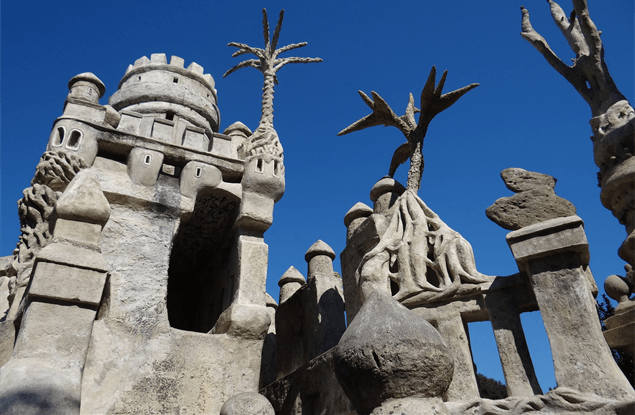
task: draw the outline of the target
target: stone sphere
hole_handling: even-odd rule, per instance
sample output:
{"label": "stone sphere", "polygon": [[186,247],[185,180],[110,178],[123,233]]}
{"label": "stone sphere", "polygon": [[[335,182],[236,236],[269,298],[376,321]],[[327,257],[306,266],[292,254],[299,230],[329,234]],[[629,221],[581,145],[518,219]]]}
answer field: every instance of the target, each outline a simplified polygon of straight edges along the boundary
{"label": "stone sphere", "polygon": [[359,413],[367,413],[389,399],[412,397],[430,398],[442,396],[449,386],[452,379],[454,364],[452,356],[437,330],[429,323],[403,306],[386,293],[376,289],[366,301],[338,344],[334,354],[335,373],[340,384]]}
{"label": "stone sphere", "polygon": [[264,396],[254,392],[246,392],[235,395],[225,402],[220,411],[220,415],[275,415],[275,411],[269,401]]}

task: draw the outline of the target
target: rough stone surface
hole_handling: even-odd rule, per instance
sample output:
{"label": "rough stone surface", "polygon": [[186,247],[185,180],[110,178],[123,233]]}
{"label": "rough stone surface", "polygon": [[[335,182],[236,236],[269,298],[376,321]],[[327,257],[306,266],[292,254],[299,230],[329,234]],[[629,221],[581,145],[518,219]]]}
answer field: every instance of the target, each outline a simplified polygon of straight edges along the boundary
{"label": "rough stone surface", "polygon": [[359,412],[365,413],[377,407],[390,398],[419,397],[441,397],[447,389],[452,379],[453,369],[453,358],[440,335],[430,323],[412,313],[393,299],[389,295],[378,290],[368,298],[354,321],[348,328],[337,347],[334,356],[335,372],[342,387]]}
{"label": "rough stone surface", "polygon": [[254,392],[245,392],[234,396],[224,403],[220,411],[220,415],[274,415],[275,413],[273,408],[269,402],[264,396]]}
{"label": "rough stone surface", "polygon": [[554,189],[556,184],[556,180],[554,177],[541,173],[528,171],[520,168],[507,168],[501,172],[501,177],[508,189],[516,193],[532,190],[541,190]]}
{"label": "rough stone surface", "polygon": [[518,193],[512,196],[498,199],[493,205],[486,209],[486,214],[489,219],[505,229],[514,230],[555,218],[575,215],[576,209],[570,202],[556,195],[554,190],[556,179],[551,176],[518,168],[507,168],[500,173],[508,189]]}
{"label": "rough stone surface", "polygon": [[449,415],[449,412],[441,398],[425,398],[407,397],[409,398],[392,399],[385,402],[379,407],[375,409],[371,412],[371,415],[393,415],[397,414],[402,415]]}

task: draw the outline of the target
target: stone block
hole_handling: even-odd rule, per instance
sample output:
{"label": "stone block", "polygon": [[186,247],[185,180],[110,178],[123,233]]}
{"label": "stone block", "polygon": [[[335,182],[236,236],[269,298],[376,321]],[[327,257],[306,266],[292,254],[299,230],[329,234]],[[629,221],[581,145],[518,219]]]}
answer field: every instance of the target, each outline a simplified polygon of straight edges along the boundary
{"label": "stone block", "polygon": [[153,138],[165,142],[173,144],[174,142],[174,130],[175,122],[168,120],[159,118],[155,118],[152,125],[151,136]]}
{"label": "stone block", "polygon": [[205,129],[187,125],[185,129],[182,137],[182,141],[181,146],[201,151],[209,151],[209,138],[205,134]]}
{"label": "stone block", "polygon": [[572,251],[579,252],[582,256],[584,261],[588,262],[588,243],[584,232],[582,219],[577,216],[553,219],[526,227],[517,231],[511,232],[506,236],[507,241],[517,262],[521,263],[531,259],[554,254],[561,252]]}
{"label": "stone block", "polygon": [[83,268],[73,267],[65,265],[39,261],[36,265],[29,292],[29,297],[35,297],[66,301],[73,303],[96,307],[99,305],[102,295],[106,278],[106,273],[102,271],[97,271]]}
{"label": "stone block", "polygon": [[144,115],[128,110],[123,110],[121,113],[121,119],[117,128],[119,130],[128,133],[136,135],[140,135],[140,125]]}

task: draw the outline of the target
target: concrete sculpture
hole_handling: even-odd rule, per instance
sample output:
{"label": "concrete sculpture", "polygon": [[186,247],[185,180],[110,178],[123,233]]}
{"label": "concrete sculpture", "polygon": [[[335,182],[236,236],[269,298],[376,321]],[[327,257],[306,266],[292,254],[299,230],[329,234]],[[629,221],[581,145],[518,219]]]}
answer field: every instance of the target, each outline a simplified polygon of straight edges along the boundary
{"label": "concrete sculpture", "polygon": [[[370,189],[370,206],[359,201],[344,216],[346,247],[341,254],[342,275],[332,267],[337,253],[320,239],[306,250],[306,277],[293,265],[281,276],[279,304],[265,291],[269,250],[263,236],[272,224],[274,205],[286,191],[282,144],[273,126],[273,90],[279,69],[289,63],[320,62],[319,58],[278,58],[280,53],[305,46],[305,42],[277,48],[283,12],[270,39],[267,15],[263,10],[265,49],[230,42],[239,49],[233,56],[251,53],[258,57],[239,63],[225,74],[250,65],[264,74],[261,120],[254,132],[237,120],[221,133],[214,79],[199,65],[158,53],[130,64],[108,105],[98,104],[106,87],[92,72],[72,77],[62,115],[54,122],[48,144],[29,189],[18,204],[22,233],[13,256],[0,259],[0,412],[4,414],[127,414],[131,413],[252,415],[487,414],[553,413],[625,414],[635,411],[635,391],[616,364],[607,343],[633,353],[633,258],[624,253],[632,244],[632,191],[626,179],[632,175],[633,110],[613,85],[602,60],[601,43],[583,1],[574,0],[575,11],[567,21],[558,5],[550,1],[553,16],[579,57],[573,67],[564,67],[529,23],[527,11],[523,11],[523,34],[576,86],[592,107],[596,160],[601,168],[602,201],[623,221],[630,233],[619,254],[628,261],[625,277],[609,276],[605,291],[620,302],[603,335],[595,308],[596,285],[591,271],[584,224],[571,203],[555,195],[555,177],[512,167],[500,173],[512,196],[499,199],[486,212],[493,221],[511,232],[505,237],[520,272],[507,276],[488,276],[478,272],[472,246],[417,197],[423,170],[423,142],[430,121],[478,84],[442,94],[447,71],[437,85],[434,66],[423,89],[419,110],[411,94],[405,115],[398,117],[379,95],[359,93],[373,112],[340,132],[344,134],[380,124],[396,126],[408,140],[392,156],[389,172]],[[490,322],[505,378],[508,398],[489,400],[479,394],[467,323]],[[520,314],[540,311],[552,349],[557,388],[544,394],[538,383]],[[393,179],[397,166],[411,159],[406,187]]]}

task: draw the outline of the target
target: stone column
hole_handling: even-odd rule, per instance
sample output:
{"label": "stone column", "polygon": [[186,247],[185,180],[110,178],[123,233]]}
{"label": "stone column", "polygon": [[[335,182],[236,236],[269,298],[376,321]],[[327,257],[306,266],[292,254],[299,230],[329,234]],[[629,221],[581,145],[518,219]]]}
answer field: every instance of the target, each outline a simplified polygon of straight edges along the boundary
{"label": "stone column", "polygon": [[110,207],[94,174],[86,170],[77,174],[57,203],[52,243],[40,251],[36,259],[33,275],[27,298],[27,306],[11,358],[0,372],[0,406],[5,414],[37,414],[45,412],[49,414],[79,414],[80,408],[81,380],[93,324],[105,284],[107,273],[106,262],[100,252],[98,244],[102,229],[110,214]]}
{"label": "stone column", "polygon": [[541,395],[542,391],[536,377],[526,341],[519,313],[513,296],[509,296],[497,291],[486,294],[485,300],[494,333],[505,378],[508,396],[526,396]]}
{"label": "stone column", "polygon": [[304,257],[308,264],[307,281],[308,291],[310,296],[306,305],[304,328],[307,352],[306,350],[307,361],[314,358],[337,345],[346,328],[341,278],[334,273],[332,262],[335,258],[335,253],[327,244],[319,240],[309,248]]}
{"label": "stone column", "polygon": [[559,387],[567,387],[585,393],[592,393],[608,399],[631,399],[635,397],[635,392],[615,362],[603,337],[588,277],[588,245],[581,218],[574,216],[547,220],[507,234],[507,241],[521,271],[527,274],[534,291],[551,347],[554,364],[555,376]]}
{"label": "stone column", "polygon": [[437,321],[437,329],[444,340],[451,354],[454,358],[454,375],[450,384],[444,396],[444,400],[449,401],[462,401],[480,397],[478,390],[468,335],[466,328],[460,313],[455,310],[449,309],[445,312],[438,313],[444,316]]}

